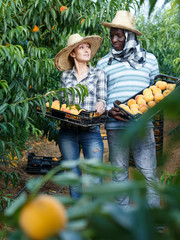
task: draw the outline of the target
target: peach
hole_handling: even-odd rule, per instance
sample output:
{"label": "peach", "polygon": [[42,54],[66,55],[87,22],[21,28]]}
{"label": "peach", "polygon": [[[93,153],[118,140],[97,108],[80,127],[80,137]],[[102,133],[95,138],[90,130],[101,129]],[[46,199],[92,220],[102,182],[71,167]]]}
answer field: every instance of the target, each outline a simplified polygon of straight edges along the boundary
{"label": "peach", "polygon": [[125,111],[130,112],[132,111],[130,109],[127,105],[123,104],[118,105],[125,110]]}
{"label": "peach", "polygon": [[62,104],[61,108],[66,108],[66,104]]}
{"label": "peach", "polygon": [[154,98],[155,97],[151,94],[153,93],[149,94],[145,94],[144,96],[144,100],[147,102],[152,101]]}
{"label": "peach", "polygon": [[152,92],[150,88],[147,88],[143,90],[143,95],[150,94],[152,94]]}
{"label": "peach", "polygon": [[80,112],[76,109],[71,109],[70,112],[71,114],[78,115],[79,113]]}
{"label": "peach", "polygon": [[149,101],[148,103],[148,107],[152,108],[152,107],[156,105],[155,101]]}
{"label": "peach", "polygon": [[149,87],[153,93],[153,90],[157,88],[155,85],[153,85]]}
{"label": "peach", "polygon": [[140,113],[140,111],[136,108],[135,107],[131,109],[131,114],[135,115],[136,114]]}
{"label": "peach", "polygon": [[129,107],[133,104],[137,104],[136,103],[135,99],[132,99],[128,100],[127,104]]}
{"label": "peach", "polygon": [[136,104],[131,104],[130,109],[135,108],[137,108],[137,110],[139,106],[137,105],[139,104],[134,103]]}
{"label": "peach", "polygon": [[157,103],[161,101],[164,97],[162,93],[156,93],[154,97],[155,102]]}
{"label": "peach", "polygon": [[139,107],[139,111],[143,113],[144,113],[148,110],[148,106],[145,104],[141,104]]}
{"label": "peach", "polygon": [[140,98],[141,99],[138,99],[137,103],[138,105],[145,104],[146,104],[146,101],[144,99]]}
{"label": "peach", "polygon": [[169,86],[169,90],[173,91],[175,89],[176,85],[177,84],[171,84],[173,85]]}
{"label": "peach", "polygon": [[137,94],[135,98],[136,102],[141,98],[143,98],[145,97],[141,94],[138,95]]}
{"label": "peach", "polygon": [[60,110],[60,105],[59,100],[56,100],[52,102],[52,104],[51,108],[58,110]]}
{"label": "peach", "polygon": [[157,81],[156,83],[156,87],[160,88],[161,90],[165,90],[167,85],[167,82],[163,81]]}
{"label": "peach", "polygon": [[167,83],[166,88],[168,91],[169,89],[173,84],[174,83],[172,83]]}
{"label": "peach", "polygon": [[165,97],[168,96],[171,92],[171,90],[167,89],[163,92],[163,96]]}
{"label": "peach", "polygon": [[157,93],[162,93],[162,90],[161,89],[156,87],[157,88],[153,89],[153,94],[155,95]]}

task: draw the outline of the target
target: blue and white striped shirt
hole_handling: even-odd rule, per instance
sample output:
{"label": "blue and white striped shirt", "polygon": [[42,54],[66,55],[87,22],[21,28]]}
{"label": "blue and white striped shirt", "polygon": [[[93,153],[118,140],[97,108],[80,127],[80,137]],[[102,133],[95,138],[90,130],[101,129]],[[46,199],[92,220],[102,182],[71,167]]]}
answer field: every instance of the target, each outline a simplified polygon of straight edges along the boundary
{"label": "blue and white striped shirt", "polygon": [[[108,54],[99,60],[97,64],[97,68],[103,69],[106,74],[107,78],[107,110],[111,109],[114,105],[113,104],[114,101],[118,100],[122,102],[130,98],[134,95],[146,88],[154,82],[154,77],[159,74],[159,70],[158,63],[156,58],[153,54],[146,52],[146,62],[141,69],[136,69],[130,66],[128,62],[120,62],[114,59],[113,60],[111,65],[107,65],[110,55]],[[109,118],[106,124],[106,129],[115,129],[124,128],[127,124],[123,122],[116,120],[112,118]]]}

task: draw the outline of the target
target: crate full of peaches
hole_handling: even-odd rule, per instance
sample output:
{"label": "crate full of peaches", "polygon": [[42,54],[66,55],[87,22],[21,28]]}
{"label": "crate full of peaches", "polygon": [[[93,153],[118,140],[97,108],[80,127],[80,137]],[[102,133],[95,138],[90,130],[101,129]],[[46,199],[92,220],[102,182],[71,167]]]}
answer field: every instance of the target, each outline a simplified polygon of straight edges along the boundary
{"label": "crate full of peaches", "polygon": [[114,106],[119,108],[125,116],[132,118],[135,118],[146,112],[148,109],[153,107],[170,94],[176,87],[176,83],[170,83],[166,81],[160,80],[155,83],[155,84],[150,86],[131,98],[123,102],[118,101],[118,100],[114,102]]}

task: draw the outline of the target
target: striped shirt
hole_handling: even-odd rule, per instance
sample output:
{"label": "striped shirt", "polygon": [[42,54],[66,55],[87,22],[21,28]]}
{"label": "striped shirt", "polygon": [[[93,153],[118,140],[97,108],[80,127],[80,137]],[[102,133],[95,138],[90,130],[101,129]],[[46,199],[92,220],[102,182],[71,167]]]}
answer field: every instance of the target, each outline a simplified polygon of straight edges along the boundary
{"label": "striped shirt", "polygon": [[61,78],[61,87],[65,87],[67,88],[72,87],[76,87],[77,84],[85,85],[88,89],[89,94],[88,95],[88,96],[84,98],[84,102],[79,102],[79,96],[77,92],[76,91],[74,103],[73,98],[71,94],[69,94],[69,104],[79,104],[81,108],[85,109],[89,111],[94,111],[95,109],[95,104],[100,101],[102,101],[105,105],[106,107],[107,89],[107,79],[105,74],[103,70],[95,68],[89,65],[89,70],[86,77],[79,82],[78,81],[76,77],[75,68],[74,66],[73,69],[69,70],[63,72]]}
{"label": "striped shirt", "polygon": [[[156,58],[153,54],[146,52],[146,61],[143,67],[139,69],[136,69],[130,66],[128,62],[120,62],[114,59],[113,60],[111,65],[107,65],[110,55],[110,53],[105,56],[99,60],[97,64],[97,68],[103,69],[106,74],[107,78],[107,110],[111,109],[114,105],[113,104],[114,101],[118,100],[122,102],[130,98],[134,95],[146,88],[154,82],[154,77],[159,74],[159,70],[158,63]],[[106,124],[106,129],[117,129],[124,128],[127,124],[123,122],[116,120],[112,118],[109,118]]]}

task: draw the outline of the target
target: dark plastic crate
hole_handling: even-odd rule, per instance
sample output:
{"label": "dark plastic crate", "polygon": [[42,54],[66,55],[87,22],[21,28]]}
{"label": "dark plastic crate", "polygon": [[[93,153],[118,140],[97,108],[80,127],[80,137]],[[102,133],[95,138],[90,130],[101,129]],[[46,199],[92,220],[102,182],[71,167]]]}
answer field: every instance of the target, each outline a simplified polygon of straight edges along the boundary
{"label": "dark plastic crate", "polygon": [[[134,119],[134,120],[138,119],[143,115],[139,113],[134,115],[128,112],[118,105],[123,104],[127,104],[127,102],[131,99],[135,99],[136,96],[142,94],[144,90],[143,88],[143,90],[139,92],[131,97],[122,102],[118,100],[117,100],[113,103],[116,108],[119,108],[119,111],[123,114],[125,119]],[[176,87],[179,87],[180,83],[180,79],[178,78],[166,75],[157,75],[155,78],[155,82],[159,80],[164,81],[168,82],[166,83],[171,83],[176,84]],[[151,117],[151,118],[155,116],[157,114],[159,114],[160,110],[157,110],[156,113],[154,113]],[[168,96],[161,100],[162,103],[162,101],[166,101],[166,100]],[[160,103],[155,104],[157,105]],[[151,86],[150,84],[149,86]]]}
{"label": "dark plastic crate", "polygon": [[61,162],[62,158],[62,157],[57,158],[42,156],[36,156],[34,153],[30,153],[28,156],[28,162],[26,167],[26,171],[29,173],[34,174],[45,174],[55,167],[59,166]]}
{"label": "dark plastic crate", "polygon": [[[95,111],[83,111],[78,115],[76,115],[62,111],[54,109],[52,109],[48,112],[47,112],[45,116],[55,119],[70,123],[76,125],[84,127],[87,127],[100,125],[105,123],[108,116],[107,113],[107,111],[105,111],[105,113],[100,116],[96,116],[95,113]],[[40,114],[42,114],[42,111],[39,109],[36,111]]]}

